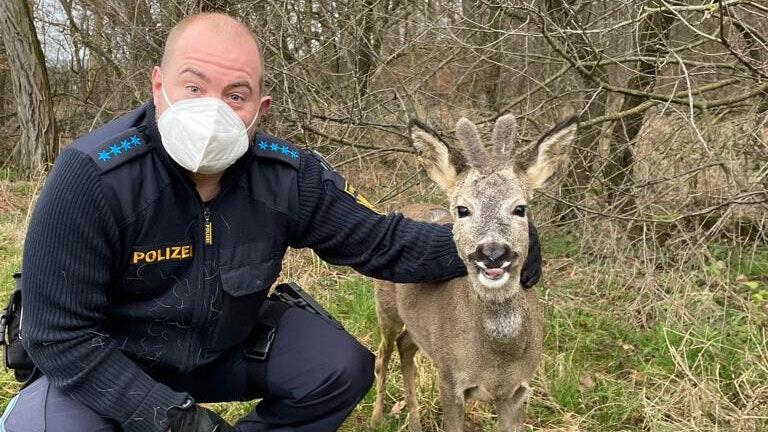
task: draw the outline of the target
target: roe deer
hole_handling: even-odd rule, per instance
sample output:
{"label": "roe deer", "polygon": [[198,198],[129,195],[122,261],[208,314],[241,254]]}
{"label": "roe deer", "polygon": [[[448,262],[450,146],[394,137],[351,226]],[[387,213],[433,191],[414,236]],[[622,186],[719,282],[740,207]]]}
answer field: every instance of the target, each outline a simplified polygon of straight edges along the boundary
{"label": "roe deer", "polygon": [[519,282],[520,272],[528,252],[528,224],[526,204],[533,190],[542,186],[564,160],[564,149],[573,141],[577,125],[573,116],[553,127],[538,140],[533,157],[529,160],[513,157],[516,130],[514,116],[508,115],[497,120],[494,131],[494,152],[486,151],[475,126],[465,118],[456,123],[456,135],[463,148],[463,157],[451,153],[446,145],[423,125],[411,124],[411,138],[427,174],[449,197],[450,211],[434,205],[420,204],[408,206],[402,211],[406,216],[431,222],[453,222],[453,234],[459,255],[468,268],[468,275],[444,282],[413,284],[398,284],[376,280],[376,306],[382,337],[376,363],[377,394],[371,424],[375,428],[383,421],[383,402],[388,364],[396,342],[400,357],[411,432],[421,431],[416,392],[415,352],[420,349],[433,361],[438,373],[440,396],[443,414],[443,430],[450,432],[463,431],[465,401],[471,398],[494,403],[501,431],[521,431],[530,382],[538,366],[542,349],[542,323],[534,289],[522,289]]}

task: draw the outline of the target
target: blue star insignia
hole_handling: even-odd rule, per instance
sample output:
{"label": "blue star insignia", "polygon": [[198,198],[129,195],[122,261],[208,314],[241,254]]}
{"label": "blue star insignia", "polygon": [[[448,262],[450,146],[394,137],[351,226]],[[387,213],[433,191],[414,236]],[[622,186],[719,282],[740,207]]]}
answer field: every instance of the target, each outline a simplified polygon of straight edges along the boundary
{"label": "blue star insignia", "polygon": [[131,143],[127,140],[123,140],[119,143],[121,144],[120,147],[123,151],[127,151],[127,150],[131,149]]}
{"label": "blue star insignia", "polygon": [[107,161],[111,158],[110,154],[111,154],[109,151],[105,150],[99,152],[99,160],[103,161]]}
{"label": "blue star insignia", "polygon": [[267,142],[263,141],[262,141],[258,143],[258,145],[260,150],[267,150],[268,146]]}
{"label": "blue star insignia", "polygon": [[282,154],[285,155],[289,155],[291,151],[286,145],[283,145],[281,149]]}
{"label": "blue star insignia", "polygon": [[298,152],[294,150],[290,150],[290,157],[293,159],[298,159],[299,155],[299,153]]}
{"label": "blue star insignia", "polygon": [[278,152],[280,149],[279,145],[275,143],[271,143],[270,147],[271,151],[276,152]]}
{"label": "blue star insignia", "polygon": [[134,135],[130,137],[130,142],[131,146],[135,147],[141,145],[141,139],[136,135]]}
{"label": "blue star insignia", "polygon": [[116,145],[112,145],[110,148],[111,152],[115,155],[119,155],[122,151],[121,152],[120,146]]}

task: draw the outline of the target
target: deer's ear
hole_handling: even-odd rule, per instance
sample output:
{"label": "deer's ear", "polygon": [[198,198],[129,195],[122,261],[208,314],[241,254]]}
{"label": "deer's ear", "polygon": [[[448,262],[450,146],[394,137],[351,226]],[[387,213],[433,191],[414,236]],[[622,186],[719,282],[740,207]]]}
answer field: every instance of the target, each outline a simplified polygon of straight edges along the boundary
{"label": "deer's ear", "polygon": [[499,118],[495,123],[493,135],[493,140],[496,156],[500,162],[502,161],[506,162],[515,149],[516,145],[516,122],[514,114],[508,114]]}
{"label": "deer's ear", "polygon": [[431,129],[422,123],[416,120],[411,120],[409,127],[413,146],[417,152],[419,161],[426,171],[429,178],[435,182],[440,188],[446,192],[450,192],[453,188],[456,182],[457,174],[457,168],[453,165],[447,145],[441,140],[436,135]]}
{"label": "deer's ear", "polygon": [[463,151],[464,157],[468,165],[483,173],[487,174],[491,172],[495,164],[491,164],[491,159],[488,153],[482,143],[481,138],[476,127],[472,122],[465,118],[460,118],[456,124],[456,135],[463,147]]}
{"label": "deer's ear", "polygon": [[578,121],[577,116],[573,115],[558,123],[541,137],[536,146],[536,158],[526,171],[528,182],[531,188],[535,189],[543,186],[546,182],[560,166],[565,159],[566,149],[571,145],[575,138],[577,129]]}

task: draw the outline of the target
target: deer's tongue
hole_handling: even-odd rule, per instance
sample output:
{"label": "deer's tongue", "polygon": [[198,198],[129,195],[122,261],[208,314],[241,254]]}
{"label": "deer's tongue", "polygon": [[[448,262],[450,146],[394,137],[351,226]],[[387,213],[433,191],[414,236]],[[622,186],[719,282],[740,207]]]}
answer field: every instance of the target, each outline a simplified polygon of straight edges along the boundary
{"label": "deer's tongue", "polygon": [[494,280],[498,279],[502,277],[505,271],[504,269],[498,268],[492,268],[488,269],[483,269],[484,275],[490,279]]}

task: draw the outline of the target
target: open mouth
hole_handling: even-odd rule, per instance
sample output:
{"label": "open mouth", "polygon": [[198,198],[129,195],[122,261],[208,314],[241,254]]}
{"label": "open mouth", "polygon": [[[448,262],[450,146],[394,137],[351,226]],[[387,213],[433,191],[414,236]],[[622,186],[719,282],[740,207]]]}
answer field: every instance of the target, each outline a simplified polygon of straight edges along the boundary
{"label": "open mouth", "polygon": [[490,268],[484,263],[480,261],[475,261],[478,272],[478,276],[481,283],[490,288],[500,287],[506,283],[510,276],[509,269],[511,262],[506,262],[502,263],[501,267]]}

